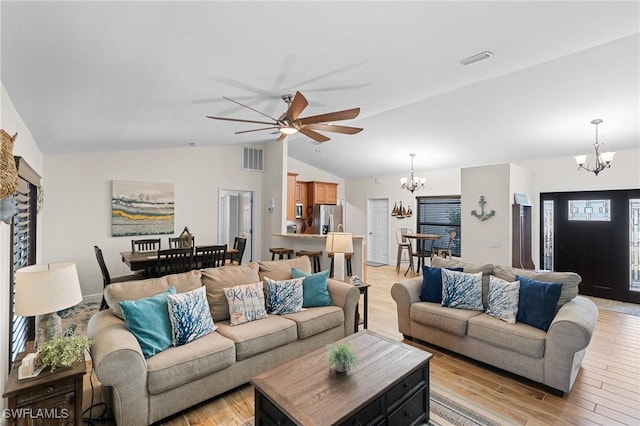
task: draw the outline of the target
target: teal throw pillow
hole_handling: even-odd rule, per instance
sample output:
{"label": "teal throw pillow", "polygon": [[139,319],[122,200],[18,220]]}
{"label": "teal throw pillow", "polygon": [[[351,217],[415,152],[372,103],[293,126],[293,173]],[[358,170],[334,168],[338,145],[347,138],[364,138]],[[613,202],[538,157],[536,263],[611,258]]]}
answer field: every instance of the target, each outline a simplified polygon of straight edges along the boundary
{"label": "teal throw pillow", "polygon": [[327,281],[330,271],[328,270],[323,271],[313,274],[295,268],[291,268],[291,274],[292,278],[304,278],[303,285],[303,307],[332,306],[332,301],[328,290]]}
{"label": "teal throw pillow", "polygon": [[558,283],[548,283],[516,275],[516,279],[520,282],[519,302],[517,316],[517,322],[521,322],[542,330],[547,331],[556,313],[556,307],[559,300],[562,289],[562,284]]}
{"label": "teal throw pillow", "polygon": [[141,347],[144,357],[148,358],[172,346],[172,329],[168,312],[167,295],[176,293],[175,287],[172,286],[166,291],[150,297],[134,300],[120,301],[119,305],[124,317],[126,326],[129,330],[137,339]]}
{"label": "teal throw pillow", "polygon": [[277,281],[265,277],[264,280],[267,288],[266,309],[268,314],[276,314],[278,315],[298,312],[302,309],[303,303],[303,288],[302,283],[305,278],[300,278]]}
{"label": "teal throw pillow", "polygon": [[489,290],[488,292],[486,313],[494,317],[512,324],[516,322],[516,317],[518,310],[520,285],[519,281],[509,282],[491,275],[490,274]]}
{"label": "teal throw pillow", "polygon": [[172,342],[173,346],[180,346],[195,340],[216,330],[209,308],[208,302],[206,296],[206,287],[203,286],[188,292],[167,295],[168,308],[168,312],[172,328]]}
{"label": "teal throw pillow", "polygon": [[442,269],[442,284],[443,288],[441,305],[445,307],[483,311],[482,296],[482,272],[472,274],[463,272],[453,271],[446,269]]}

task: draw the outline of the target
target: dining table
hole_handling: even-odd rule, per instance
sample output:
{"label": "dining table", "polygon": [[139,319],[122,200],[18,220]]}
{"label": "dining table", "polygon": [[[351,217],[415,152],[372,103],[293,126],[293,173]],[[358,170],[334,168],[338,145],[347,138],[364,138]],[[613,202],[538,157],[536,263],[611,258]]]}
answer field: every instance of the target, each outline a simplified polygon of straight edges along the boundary
{"label": "dining table", "polygon": [[[140,271],[149,271],[153,269],[157,266],[158,256],[158,250],[153,250],[151,251],[136,251],[134,252],[130,251],[120,252],[122,262],[126,264],[133,272]],[[233,255],[238,253],[238,250],[233,248],[227,248],[227,258],[232,258]],[[194,253],[194,259],[197,260],[200,255]],[[162,263],[162,258],[160,260]]]}
{"label": "dining table", "polygon": [[[436,234],[420,233],[414,233],[413,232],[402,234],[407,238],[416,240],[416,252],[418,253],[424,250],[424,244],[428,241],[434,241],[439,239],[443,236]],[[421,255],[418,259],[418,263],[416,269],[416,274],[419,274],[421,270],[421,266],[423,263],[423,258]],[[411,263],[405,273],[405,277],[411,267]]]}

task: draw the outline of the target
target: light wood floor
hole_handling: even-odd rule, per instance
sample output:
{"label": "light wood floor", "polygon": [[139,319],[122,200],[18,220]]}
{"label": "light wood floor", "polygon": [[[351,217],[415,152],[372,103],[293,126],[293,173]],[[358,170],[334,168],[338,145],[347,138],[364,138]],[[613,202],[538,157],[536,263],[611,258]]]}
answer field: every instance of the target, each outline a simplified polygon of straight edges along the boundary
{"label": "light wood floor", "polygon": [[[431,381],[482,406],[502,415],[518,425],[560,425],[567,424],[590,425],[640,425],[640,317],[601,310],[595,332],[573,390],[562,397],[552,395],[547,388],[524,379],[475,362],[452,353],[418,345],[433,354],[430,366]],[[253,387],[247,385],[167,419],[159,424],[168,426],[187,425],[238,425],[254,415]],[[390,295],[390,288],[394,282],[405,277],[396,274],[394,266],[367,267],[367,280],[371,285],[369,292],[369,329],[397,340],[402,340],[401,334],[397,331],[396,306]],[[87,396],[85,391],[85,405],[87,405]]]}

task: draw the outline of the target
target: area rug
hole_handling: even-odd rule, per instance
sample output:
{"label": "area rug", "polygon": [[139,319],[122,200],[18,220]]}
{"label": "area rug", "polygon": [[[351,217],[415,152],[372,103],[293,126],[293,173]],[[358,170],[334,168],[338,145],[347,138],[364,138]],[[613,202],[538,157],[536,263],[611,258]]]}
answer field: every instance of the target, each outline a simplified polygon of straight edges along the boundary
{"label": "area rug", "polygon": [[73,307],[58,312],[58,314],[61,318],[62,322],[62,327],[63,333],[70,335],[86,336],[87,324],[92,316],[99,311],[100,306],[100,302],[88,302],[84,303],[81,303]]}
{"label": "area rug", "polygon": [[371,261],[367,261],[366,264],[368,266],[372,267],[376,267],[387,266],[387,264],[383,263],[375,262]]}
{"label": "area rug", "polygon": [[599,309],[607,310],[622,313],[636,316],[640,316],[640,304],[629,303],[612,300],[589,296],[586,296],[590,299],[597,305]]}

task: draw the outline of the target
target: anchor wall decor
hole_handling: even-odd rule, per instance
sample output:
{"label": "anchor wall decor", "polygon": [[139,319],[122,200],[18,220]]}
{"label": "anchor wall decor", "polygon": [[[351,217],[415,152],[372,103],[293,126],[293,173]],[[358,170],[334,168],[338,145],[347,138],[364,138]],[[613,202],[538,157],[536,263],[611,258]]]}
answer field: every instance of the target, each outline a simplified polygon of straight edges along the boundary
{"label": "anchor wall decor", "polygon": [[478,213],[476,209],[471,211],[471,215],[477,218],[481,221],[485,221],[494,216],[495,214],[495,210],[491,210],[488,212],[485,211],[485,207],[487,203],[485,195],[481,195],[478,204],[479,204],[481,208],[480,213]]}

